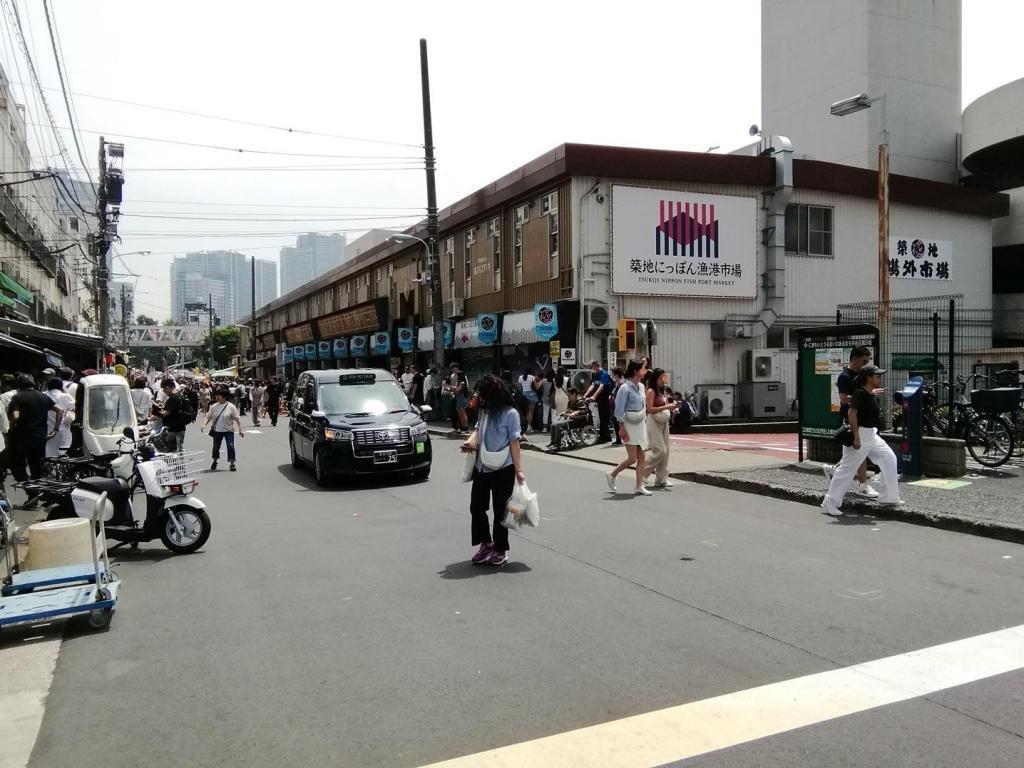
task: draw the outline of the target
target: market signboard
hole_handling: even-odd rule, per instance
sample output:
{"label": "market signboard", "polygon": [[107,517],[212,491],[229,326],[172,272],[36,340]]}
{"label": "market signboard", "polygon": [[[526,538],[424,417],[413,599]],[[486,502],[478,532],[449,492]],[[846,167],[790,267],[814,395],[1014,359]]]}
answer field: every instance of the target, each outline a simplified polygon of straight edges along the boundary
{"label": "market signboard", "polygon": [[899,235],[890,238],[889,259],[889,272],[890,280],[903,279],[912,279],[948,282],[952,279],[953,267],[953,249],[951,241],[937,240],[923,237]]}
{"label": "market signboard", "polygon": [[872,350],[872,359],[877,358],[879,348],[877,327],[867,325],[846,325],[798,330],[798,371],[797,392],[799,411],[799,430],[802,461],[803,439],[831,439],[839,425],[839,414],[840,406],[836,380],[849,360],[853,348],[862,344]]}
{"label": "market signboard", "polygon": [[685,297],[728,297],[757,298],[757,259],[759,243],[757,223],[757,203],[756,198],[702,194],[679,190],[614,185],[612,189],[613,264],[612,283],[614,293]]}

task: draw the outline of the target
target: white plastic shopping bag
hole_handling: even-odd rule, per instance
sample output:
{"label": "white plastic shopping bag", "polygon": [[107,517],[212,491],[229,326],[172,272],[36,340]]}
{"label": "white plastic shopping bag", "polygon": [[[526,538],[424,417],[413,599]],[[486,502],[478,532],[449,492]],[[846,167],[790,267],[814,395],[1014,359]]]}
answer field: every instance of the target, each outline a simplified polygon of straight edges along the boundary
{"label": "white plastic shopping bag", "polygon": [[537,499],[537,495],[530,490],[526,483],[516,483],[512,495],[507,503],[505,517],[502,524],[507,528],[517,530],[524,526],[537,527],[539,523],[539,505]]}
{"label": "white plastic shopping bag", "polygon": [[461,477],[461,482],[466,483],[471,481],[473,477],[477,455],[477,451],[472,451],[464,453],[464,464]]}

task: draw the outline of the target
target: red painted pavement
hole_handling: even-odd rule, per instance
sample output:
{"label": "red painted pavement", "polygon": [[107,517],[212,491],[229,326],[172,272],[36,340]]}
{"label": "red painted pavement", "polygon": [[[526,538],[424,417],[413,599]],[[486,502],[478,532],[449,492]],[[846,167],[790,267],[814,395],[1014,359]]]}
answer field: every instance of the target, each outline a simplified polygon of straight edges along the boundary
{"label": "red painted pavement", "polygon": [[671,436],[674,443],[690,448],[699,448],[709,450],[723,450],[757,454],[796,461],[798,457],[798,445],[796,433],[782,434],[740,434],[695,433]]}

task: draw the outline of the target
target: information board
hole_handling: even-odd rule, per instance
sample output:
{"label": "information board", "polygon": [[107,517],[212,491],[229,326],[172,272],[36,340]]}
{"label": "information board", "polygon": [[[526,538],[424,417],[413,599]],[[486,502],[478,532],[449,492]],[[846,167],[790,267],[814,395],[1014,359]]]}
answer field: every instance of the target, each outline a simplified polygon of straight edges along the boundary
{"label": "information board", "polygon": [[854,347],[863,345],[872,350],[872,359],[877,359],[878,349],[878,329],[870,325],[848,325],[803,329],[798,330],[798,374],[797,391],[799,414],[800,460],[803,461],[803,439],[830,439],[838,428],[840,406],[836,380],[849,360],[850,353]]}

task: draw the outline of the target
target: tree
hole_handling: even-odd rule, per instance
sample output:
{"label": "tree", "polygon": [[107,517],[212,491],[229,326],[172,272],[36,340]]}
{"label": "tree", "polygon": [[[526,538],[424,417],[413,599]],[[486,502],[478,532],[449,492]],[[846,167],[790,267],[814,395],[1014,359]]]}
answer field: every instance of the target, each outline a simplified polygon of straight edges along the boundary
{"label": "tree", "polygon": [[142,326],[156,326],[159,324],[157,320],[149,316],[144,314],[139,314],[136,319],[136,324]]}
{"label": "tree", "polygon": [[167,318],[163,320],[162,325],[165,326],[174,326],[178,324],[173,318]]}
{"label": "tree", "polygon": [[210,334],[208,333],[204,339],[202,347],[196,351],[196,357],[205,359],[210,369],[227,367],[232,357],[238,354],[239,346],[239,329],[235,326],[213,328],[214,361],[210,363]]}

